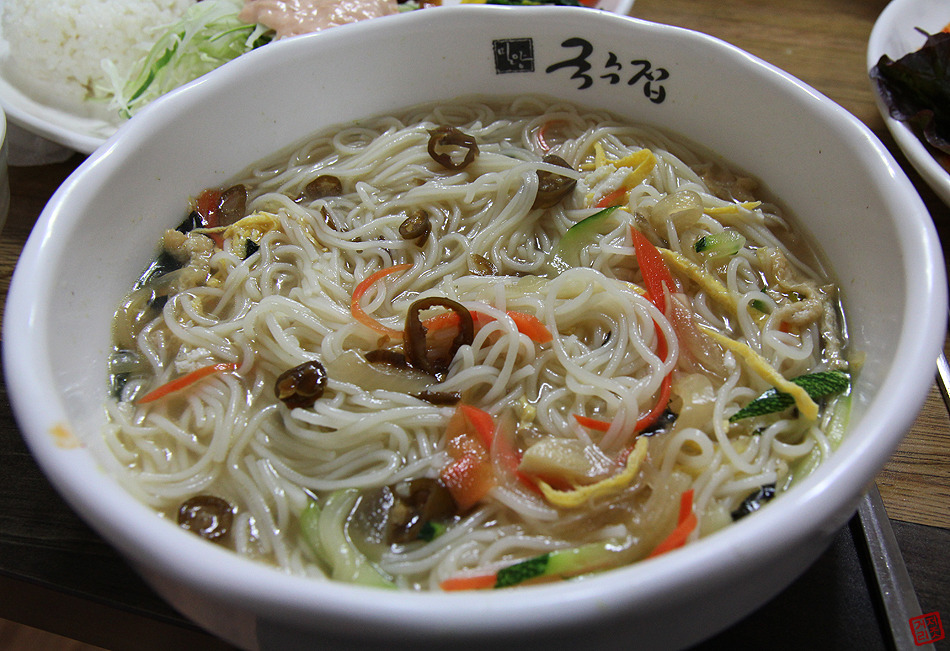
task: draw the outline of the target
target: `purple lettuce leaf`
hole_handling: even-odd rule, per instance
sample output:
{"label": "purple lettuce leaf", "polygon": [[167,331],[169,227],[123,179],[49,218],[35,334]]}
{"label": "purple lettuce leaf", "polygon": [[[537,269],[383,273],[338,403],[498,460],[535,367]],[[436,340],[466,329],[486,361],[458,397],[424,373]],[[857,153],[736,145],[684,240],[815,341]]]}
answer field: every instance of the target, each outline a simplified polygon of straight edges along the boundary
{"label": "purple lettuce leaf", "polygon": [[925,44],[917,51],[907,54],[895,61],[884,55],[872,69],[870,75],[889,110],[892,117],[908,124],[920,134],[928,144],[945,153],[950,155],[950,33],[941,32],[927,37]]}

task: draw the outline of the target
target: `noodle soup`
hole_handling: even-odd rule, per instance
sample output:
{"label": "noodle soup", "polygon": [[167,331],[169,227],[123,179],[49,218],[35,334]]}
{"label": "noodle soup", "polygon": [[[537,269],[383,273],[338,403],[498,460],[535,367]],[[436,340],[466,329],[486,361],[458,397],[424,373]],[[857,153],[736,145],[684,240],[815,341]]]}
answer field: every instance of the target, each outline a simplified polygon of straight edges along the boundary
{"label": "noodle soup", "polygon": [[115,317],[107,439],[120,479],[139,499],[198,535],[293,573],[417,591],[502,587],[588,574],[668,552],[752,513],[815,467],[838,444],[847,414],[850,377],[836,287],[782,210],[755,182],[694,145],[601,112],[537,96],[497,99],[471,98],[420,107],[327,130],[182,204],[185,222],[162,237],[162,253],[141,277]]}

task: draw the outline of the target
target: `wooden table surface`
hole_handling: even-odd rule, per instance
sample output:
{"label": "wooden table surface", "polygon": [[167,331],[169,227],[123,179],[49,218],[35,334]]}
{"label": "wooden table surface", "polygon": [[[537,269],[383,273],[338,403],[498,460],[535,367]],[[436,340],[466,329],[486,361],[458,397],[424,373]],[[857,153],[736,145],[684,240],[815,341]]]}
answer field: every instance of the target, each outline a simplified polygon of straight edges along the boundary
{"label": "wooden table surface", "polygon": [[[0,616],[112,649],[229,648],[194,628],[153,594],[104,542],[81,523],[62,503],[30,459],[14,423],[4,388],[0,383],[0,476],[7,480],[0,483]],[[895,144],[875,106],[865,64],[865,50],[870,31],[887,0],[715,0],[636,0],[632,16],[702,31],[739,46],[811,84],[863,121],[887,146],[915,184],[931,213],[947,252],[950,243],[950,211],[918,177]],[[950,625],[950,418],[936,381],[924,408],[895,455],[876,480],[923,613],[938,612]],[[774,602],[705,646],[713,649],[760,641],[776,648],[801,648],[799,643],[784,647],[774,627],[786,625],[776,613],[789,604],[801,611],[811,604],[813,622],[826,627],[821,639],[837,648],[888,648],[887,636],[858,630],[873,625],[876,607],[871,591],[859,576],[866,567],[854,559],[855,531],[853,523],[807,574]],[[62,164],[10,168],[11,202],[9,218],[0,236],[0,312],[19,253],[47,199],[84,157],[77,154]],[[821,614],[824,602],[848,613]]]}

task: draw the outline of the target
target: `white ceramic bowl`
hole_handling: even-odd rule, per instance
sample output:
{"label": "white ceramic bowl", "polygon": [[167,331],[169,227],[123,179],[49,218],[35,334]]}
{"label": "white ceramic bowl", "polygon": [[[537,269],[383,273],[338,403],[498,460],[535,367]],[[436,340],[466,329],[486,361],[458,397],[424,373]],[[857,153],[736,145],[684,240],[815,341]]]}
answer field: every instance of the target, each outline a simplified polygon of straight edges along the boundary
{"label": "white ceramic bowl", "polygon": [[5,113],[0,108],[0,231],[1,233],[8,215],[10,200],[10,191],[8,165],[8,154],[9,148],[7,134],[7,125]]}
{"label": "white ceramic bowl", "polygon": [[[946,279],[935,231],[915,190],[881,144],[857,120],[816,91],[748,54],[704,35],[584,9],[464,6],[376,20],[280,43],[242,58],[146,109],[96,152],[57,192],[42,215],[16,269],[7,306],[3,341],[6,377],[12,402],[26,440],[42,468],[72,507],[130,560],[171,604],[212,631],[247,648],[396,648],[440,643],[453,648],[661,648],[687,645],[723,629],[783,589],[818,556],[853,512],[861,494],[895,449],[925,398],[945,333]],[[153,255],[161,231],[178,223],[182,201],[202,188],[220,184],[248,164],[322,127],[431,100],[475,93],[512,94],[543,93],[606,109],[683,134],[757,175],[792,208],[822,244],[840,280],[852,346],[867,357],[855,384],[851,432],[831,460],[763,511],[679,551],[581,581],[497,591],[442,594],[407,594],[291,577],[208,544],[160,519],[121,490],[96,461],[96,442],[103,419],[110,316],[135,277]],[[622,61],[648,60],[657,103],[646,97],[643,78],[633,85],[601,77],[610,51]],[[590,43],[590,87],[571,68],[547,69],[581,52],[568,38]]]}

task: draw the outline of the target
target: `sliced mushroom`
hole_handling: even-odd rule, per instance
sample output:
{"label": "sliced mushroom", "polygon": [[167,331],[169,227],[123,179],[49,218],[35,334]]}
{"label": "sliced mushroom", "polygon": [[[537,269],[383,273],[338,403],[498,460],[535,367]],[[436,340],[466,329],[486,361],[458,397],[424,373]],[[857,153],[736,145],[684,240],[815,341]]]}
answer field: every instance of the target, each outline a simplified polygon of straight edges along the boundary
{"label": "sliced mushroom", "polygon": [[233,523],[234,510],[230,503],[219,497],[208,495],[198,495],[190,498],[181,504],[178,510],[178,523],[181,527],[198,535],[207,540],[214,542],[220,542],[229,534]]}
{"label": "sliced mushroom", "polygon": [[428,213],[422,209],[415,209],[408,212],[406,218],[399,227],[398,231],[401,237],[406,240],[415,240],[420,247],[426,242],[431,231],[431,222]]}
{"label": "sliced mushroom", "polygon": [[343,194],[342,182],[339,178],[331,175],[320,175],[308,183],[295,201],[312,201],[330,196],[339,196]]}
{"label": "sliced mushroom", "polygon": [[[438,378],[443,377],[458,349],[464,345],[470,345],[474,340],[474,321],[472,315],[465,307],[453,300],[441,297],[430,297],[417,300],[411,304],[407,312],[404,342],[404,349],[406,357],[413,366]],[[443,306],[455,312],[459,317],[459,330],[450,347],[447,355],[435,355],[430,351],[426,337],[426,329],[421,320],[420,313],[428,308]]]}
{"label": "sliced mushroom", "polygon": [[[576,179],[546,170],[538,170],[539,187],[532,208],[547,208],[555,205],[574,190],[576,183]],[[557,155],[549,154],[542,159],[543,162],[574,170],[572,166],[565,160]]]}
{"label": "sliced mushroom", "polygon": [[245,216],[246,212],[247,194],[247,190],[245,186],[239,184],[230,187],[222,192],[219,206],[222,217],[220,225],[230,225]]}
{"label": "sliced mushroom", "polygon": [[313,360],[299,365],[281,374],[275,382],[275,396],[291,408],[304,408],[311,407],[324,393],[328,380],[326,370],[320,362]]}
{"label": "sliced mushroom", "polygon": [[[464,133],[455,127],[443,126],[429,131],[430,137],[426,148],[431,158],[444,167],[451,170],[460,170],[471,164],[479,152],[477,144],[473,137]],[[464,155],[460,155],[460,150],[464,150]]]}
{"label": "sliced mushroom", "polygon": [[470,257],[470,269],[474,275],[485,276],[497,275],[497,269],[493,263],[487,258],[479,254],[472,254]]}
{"label": "sliced mushroom", "polygon": [[428,540],[427,530],[435,523],[445,523],[457,515],[458,508],[448,488],[438,479],[420,477],[375,489],[364,491],[353,513],[352,526],[361,539],[357,544],[369,555],[378,555],[384,546],[410,543],[421,539]]}

